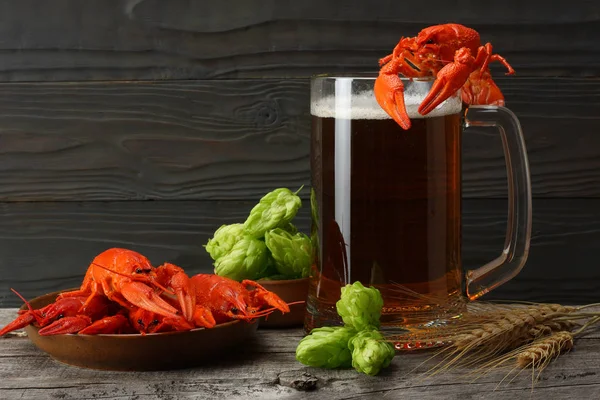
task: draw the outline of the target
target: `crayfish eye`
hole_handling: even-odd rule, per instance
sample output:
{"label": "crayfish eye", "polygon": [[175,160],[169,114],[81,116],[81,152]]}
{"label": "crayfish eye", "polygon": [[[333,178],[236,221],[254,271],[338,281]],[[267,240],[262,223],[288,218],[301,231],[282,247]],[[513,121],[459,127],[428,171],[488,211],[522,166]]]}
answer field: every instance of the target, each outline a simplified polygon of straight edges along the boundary
{"label": "crayfish eye", "polygon": [[144,271],[142,269],[138,267],[137,269],[136,267],[135,273],[140,274]]}
{"label": "crayfish eye", "polygon": [[233,314],[237,314],[239,311],[239,309],[235,307],[232,307],[231,311]]}
{"label": "crayfish eye", "polygon": [[143,326],[144,326],[143,320],[142,319],[138,319],[137,321],[138,325]]}
{"label": "crayfish eye", "polygon": [[424,43],[427,44],[432,44],[434,43],[433,39],[429,39]]}

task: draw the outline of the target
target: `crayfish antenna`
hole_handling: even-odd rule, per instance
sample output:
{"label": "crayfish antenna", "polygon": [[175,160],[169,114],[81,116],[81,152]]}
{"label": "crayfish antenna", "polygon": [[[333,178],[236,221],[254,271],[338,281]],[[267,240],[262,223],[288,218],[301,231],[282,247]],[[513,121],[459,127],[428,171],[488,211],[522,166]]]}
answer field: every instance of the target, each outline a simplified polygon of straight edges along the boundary
{"label": "crayfish antenna", "polygon": [[[265,309],[251,313],[250,315],[244,316],[239,316],[236,318],[243,319],[247,321],[248,321],[265,316],[267,316],[271,314],[276,311],[281,311],[282,315],[283,314],[287,313],[278,307],[271,307],[266,309]],[[297,304],[304,303],[304,301],[297,301],[299,302],[286,303],[287,306]]]}
{"label": "crayfish antenna", "polygon": [[41,325],[43,318],[36,309],[35,311],[28,300],[27,300],[19,293],[13,288],[9,289],[18,296],[24,303],[27,307],[29,311],[30,312],[37,323]]}

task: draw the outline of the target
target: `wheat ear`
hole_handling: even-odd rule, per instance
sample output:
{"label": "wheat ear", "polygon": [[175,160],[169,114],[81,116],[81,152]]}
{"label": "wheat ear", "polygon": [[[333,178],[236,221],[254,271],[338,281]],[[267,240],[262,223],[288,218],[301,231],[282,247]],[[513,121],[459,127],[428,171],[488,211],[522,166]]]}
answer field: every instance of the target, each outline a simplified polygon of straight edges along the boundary
{"label": "wheat ear", "polygon": [[456,335],[452,337],[452,344],[439,352],[437,356],[444,355],[443,359],[428,371],[433,375],[456,366],[471,366],[488,362],[506,351],[531,341],[531,334],[537,334],[542,330],[541,326],[545,326],[559,317],[567,315],[575,309],[558,305],[540,304],[540,305],[503,310],[496,313],[496,318],[473,329],[469,332]]}
{"label": "wheat ear", "polygon": [[[588,328],[600,321],[600,317],[596,317],[588,321],[588,322],[575,332],[562,331],[556,332],[548,336],[540,338],[521,350],[516,356],[517,366],[523,368],[530,367],[537,368],[541,371],[548,363],[563,353],[571,350],[574,344],[574,337],[581,334]],[[560,321],[564,323],[569,321]]]}
{"label": "wheat ear", "polygon": [[538,340],[534,342],[525,349],[518,353],[516,357],[517,365],[522,368],[531,367],[541,370],[545,366],[552,360],[564,352],[572,349],[574,342],[572,333],[565,331],[560,331]]}

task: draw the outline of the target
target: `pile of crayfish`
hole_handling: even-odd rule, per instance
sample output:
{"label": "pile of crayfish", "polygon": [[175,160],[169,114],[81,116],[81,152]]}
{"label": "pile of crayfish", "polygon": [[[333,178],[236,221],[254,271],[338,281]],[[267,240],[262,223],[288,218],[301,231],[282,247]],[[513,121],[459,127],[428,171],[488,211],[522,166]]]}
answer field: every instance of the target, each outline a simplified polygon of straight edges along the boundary
{"label": "pile of crayfish", "polygon": [[254,281],[239,282],[212,274],[199,274],[189,277],[182,268],[170,263],[154,267],[146,257],[134,251],[120,248],[111,248],[96,256],[90,265],[79,289],[60,293],[54,302],[40,309],[33,309],[25,299],[13,290],[27,305],[28,309],[19,311],[17,318],[0,330],[0,336],[32,324],[40,328],[39,335],[76,334],[143,334],[189,330],[197,328],[212,328],[218,324],[235,320],[252,321],[278,310],[284,313],[289,312],[289,305],[275,294],[268,291]]}

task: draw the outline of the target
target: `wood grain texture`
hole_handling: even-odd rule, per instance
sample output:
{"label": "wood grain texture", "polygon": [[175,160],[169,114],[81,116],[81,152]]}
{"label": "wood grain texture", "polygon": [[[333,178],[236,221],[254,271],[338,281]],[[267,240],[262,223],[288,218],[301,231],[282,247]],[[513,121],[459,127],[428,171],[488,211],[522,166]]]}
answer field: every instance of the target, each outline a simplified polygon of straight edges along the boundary
{"label": "wood grain texture", "polygon": [[[79,286],[86,270],[93,257],[108,248],[117,246],[130,248],[145,254],[155,265],[167,261],[183,266],[191,274],[212,271],[211,259],[202,247],[222,223],[243,222],[254,202],[222,201],[130,202],[108,202],[6,203],[0,205],[0,307],[18,306],[21,302],[9,289],[13,287],[28,298],[58,290]],[[598,244],[600,240],[600,219],[597,211],[600,206],[600,200],[591,199],[547,200],[535,201],[532,247],[527,265],[516,278],[486,297],[574,303],[600,302],[600,271],[593,266],[598,264]],[[469,200],[464,203],[463,256],[465,268],[476,268],[498,256],[503,247],[506,221],[506,202],[502,200]],[[302,232],[309,232],[308,204],[306,201],[295,221]]]}
{"label": "wood grain texture", "polygon": [[0,91],[0,115],[0,183],[1,201],[66,200],[205,199],[249,198],[281,185],[300,186],[307,182],[309,162],[308,156],[310,129],[308,87],[304,81],[280,81],[245,80],[241,81],[169,83],[35,84],[6,85]]}
{"label": "wood grain texture", "polygon": [[[306,367],[295,360],[295,349],[302,336],[300,329],[280,330],[259,329],[256,336],[247,343],[245,351],[228,360],[215,360],[214,365],[177,371],[145,372],[118,372],[86,370],[57,363],[38,349],[25,337],[0,338],[0,397],[4,399],[110,399],[149,399],[153,400],[182,399],[246,399],[250,398],[273,399],[305,399],[316,398],[339,399],[355,399],[405,398],[419,400],[462,399],[508,400],[525,398],[530,400],[595,399],[600,396],[600,377],[597,366],[600,361],[600,338],[596,332],[577,340],[574,350],[554,361],[542,374],[532,393],[530,371],[524,372],[508,384],[498,385],[508,370],[500,369],[472,383],[467,369],[455,369],[431,378],[423,377],[427,367],[432,365],[425,361],[431,354],[424,351],[397,355],[390,366],[375,377],[370,377],[352,370],[330,370]],[[0,309],[0,327],[15,317],[16,309]],[[295,388],[309,379],[316,383],[311,391],[301,391]]]}
{"label": "wood grain texture", "polygon": [[234,0],[227,2],[172,0],[167,3],[155,0],[91,0],[82,2],[75,0],[22,0],[18,2],[3,0],[0,4],[0,81],[26,81],[232,78],[247,77],[297,77],[318,73],[377,69],[377,59],[391,52],[401,36],[413,36],[426,26],[447,22],[465,23],[478,30],[484,42],[491,42],[496,50],[510,61],[520,74],[540,76],[598,76],[600,71],[600,16],[595,1],[578,1],[576,6],[565,0],[549,3],[540,0],[524,3],[517,0],[510,0],[493,5],[474,0],[451,2],[440,0],[412,4],[408,8],[403,2],[386,1],[373,4],[361,1],[307,1],[300,3],[288,0]]}
{"label": "wood grain texture", "polygon": [[[276,187],[297,187],[310,184],[309,158],[310,120],[308,81],[303,79],[284,79],[169,82],[0,84],[0,201],[97,200],[132,200],[155,199],[178,200],[255,198]],[[531,167],[533,190],[535,197],[600,197],[600,103],[596,100],[600,94],[600,80],[574,78],[500,78],[499,83],[506,96],[507,105],[519,116],[525,134]],[[507,184],[501,141],[496,131],[471,128],[464,134],[464,197],[469,198],[505,197]]]}

